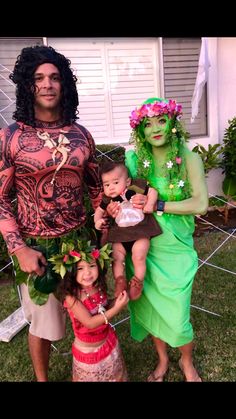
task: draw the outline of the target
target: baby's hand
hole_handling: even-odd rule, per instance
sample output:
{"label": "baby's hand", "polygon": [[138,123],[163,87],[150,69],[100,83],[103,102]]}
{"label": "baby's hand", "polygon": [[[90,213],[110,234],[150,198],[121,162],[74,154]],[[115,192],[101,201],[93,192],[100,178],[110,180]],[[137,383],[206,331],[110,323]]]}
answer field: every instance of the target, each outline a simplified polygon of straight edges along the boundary
{"label": "baby's hand", "polygon": [[106,220],[104,218],[100,218],[102,219],[96,221],[95,224],[95,228],[98,230],[102,230],[102,227],[105,223],[106,225]]}
{"label": "baby's hand", "polygon": [[117,215],[119,211],[120,203],[121,202],[115,201],[111,201],[108,205],[106,209],[109,216],[113,218],[115,218]]}

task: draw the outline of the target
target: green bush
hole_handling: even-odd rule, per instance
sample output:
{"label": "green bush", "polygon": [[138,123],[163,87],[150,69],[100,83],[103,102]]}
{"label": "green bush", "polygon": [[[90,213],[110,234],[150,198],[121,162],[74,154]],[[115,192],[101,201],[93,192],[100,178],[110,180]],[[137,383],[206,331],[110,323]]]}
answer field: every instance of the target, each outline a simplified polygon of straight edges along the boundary
{"label": "green bush", "polygon": [[[222,201],[226,201],[226,198],[223,196],[217,195],[214,197],[210,197],[209,200],[209,206],[214,206],[221,207],[225,205],[225,202]],[[222,199],[217,199],[220,198]]]}
{"label": "green bush", "polygon": [[236,117],[231,120],[227,121],[229,122],[229,126],[225,131],[223,139],[223,142],[224,146],[222,159],[221,166],[223,169],[223,173],[225,173],[226,177],[229,177],[236,178]]}
{"label": "green bush", "polygon": [[223,141],[224,146],[222,159],[221,166],[223,170],[223,173],[225,173],[225,177],[222,185],[223,191],[227,197],[231,197],[235,198],[236,194],[236,117],[228,121],[229,125],[224,134]]}

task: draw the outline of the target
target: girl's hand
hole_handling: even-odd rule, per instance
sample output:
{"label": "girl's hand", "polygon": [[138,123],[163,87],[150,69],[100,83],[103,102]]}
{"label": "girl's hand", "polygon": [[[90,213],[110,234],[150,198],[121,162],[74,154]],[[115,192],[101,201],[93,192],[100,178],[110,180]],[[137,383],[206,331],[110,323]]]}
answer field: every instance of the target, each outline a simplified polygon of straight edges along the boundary
{"label": "girl's hand", "polygon": [[120,203],[116,201],[116,202],[111,201],[108,205],[106,209],[107,212],[110,217],[115,218],[117,216],[119,209]]}
{"label": "girl's hand", "polygon": [[136,194],[131,197],[130,201],[132,204],[134,208],[143,209],[147,201],[147,196],[142,194]]}
{"label": "girl's hand", "polygon": [[129,301],[129,297],[127,292],[125,290],[119,294],[115,301],[114,306],[116,308],[120,311],[121,310],[126,306]]}

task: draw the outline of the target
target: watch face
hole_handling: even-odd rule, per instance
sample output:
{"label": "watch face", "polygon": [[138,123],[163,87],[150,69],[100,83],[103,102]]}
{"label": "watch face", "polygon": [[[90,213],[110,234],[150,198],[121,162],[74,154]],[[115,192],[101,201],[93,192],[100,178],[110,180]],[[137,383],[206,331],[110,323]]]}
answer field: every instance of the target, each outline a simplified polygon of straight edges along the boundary
{"label": "watch face", "polygon": [[163,212],[164,211],[165,201],[158,200],[157,203],[157,211],[162,211]]}

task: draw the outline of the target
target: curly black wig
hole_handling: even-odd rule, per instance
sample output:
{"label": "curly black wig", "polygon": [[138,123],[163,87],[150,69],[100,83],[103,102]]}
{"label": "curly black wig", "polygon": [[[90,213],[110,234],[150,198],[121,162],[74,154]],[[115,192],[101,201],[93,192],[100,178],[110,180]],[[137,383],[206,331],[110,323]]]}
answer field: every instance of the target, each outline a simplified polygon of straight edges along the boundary
{"label": "curly black wig", "polygon": [[77,118],[77,108],[79,103],[76,85],[77,78],[73,73],[70,67],[71,61],[63,55],[59,53],[53,48],[49,46],[41,46],[38,45],[30,47],[26,47],[22,49],[21,53],[17,58],[13,72],[11,73],[9,77],[16,85],[16,110],[13,114],[13,119],[20,121],[31,126],[35,126],[34,99],[34,89],[35,87],[34,74],[37,67],[45,63],[50,63],[56,66],[60,72],[62,92],[61,104],[61,118],[64,125],[72,124]]}

